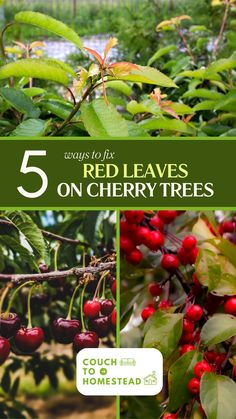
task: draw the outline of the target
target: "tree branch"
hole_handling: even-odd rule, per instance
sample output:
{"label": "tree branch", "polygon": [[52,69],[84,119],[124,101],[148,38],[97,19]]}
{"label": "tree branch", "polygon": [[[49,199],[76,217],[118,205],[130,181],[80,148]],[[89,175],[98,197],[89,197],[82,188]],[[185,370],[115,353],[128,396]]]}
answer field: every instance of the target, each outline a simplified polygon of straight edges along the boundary
{"label": "tree branch", "polygon": [[225,4],[226,4],[225,10],[222,21],[219,34],[215,42],[213,50],[213,57],[216,57],[218,50],[218,48],[222,40],[224,32],[227,22],[229,16],[230,8],[230,0],[226,0]]}
{"label": "tree branch", "polygon": [[[45,230],[41,230],[43,236],[49,239],[56,240],[62,242],[66,242],[71,244],[80,245],[87,247],[89,247],[89,244],[85,242],[83,242],[79,240],[73,239],[55,234],[51,232]],[[6,225],[11,227],[15,227],[14,223],[13,223],[10,221],[2,219],[0,219],[0,225]]]}
{"label": "tree branch", "polygon": [[11,281],[14,285],[18,285],[24,282],[31,281],[39,282],[48,281],[55,279],[59,279],[64,278],[71,276],[81,277],[85,274],[89,273],[94,274],[108,270],[108,271],[113,269],[117,266],[115,260],[110,262],[101,263],[101,264],[97,266],[88,266],[84,268],[73,267],[73,268],[63,271],[54,271],[45,273],[29,274],[0,274],[0,280],[5,281]]}

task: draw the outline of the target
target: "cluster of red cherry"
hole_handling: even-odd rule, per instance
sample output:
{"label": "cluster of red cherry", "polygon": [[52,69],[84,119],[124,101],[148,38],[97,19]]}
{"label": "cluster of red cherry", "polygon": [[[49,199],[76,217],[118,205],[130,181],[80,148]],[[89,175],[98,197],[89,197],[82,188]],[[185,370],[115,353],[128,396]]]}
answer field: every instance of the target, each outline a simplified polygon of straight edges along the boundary
{"label": "cluster of red cherry", "polygon": [[122,253],[128,262],[135,265],[139,264],[143,258],[143,253],[137,246],[144,245],[152,251],[162,251],[163,255],[161,262],[162,267],[168,271],[173,272],[179,267],[180,263],[184,266],[195,263],[198,253],[197,242],[195,236],[188,236],[183,240],[182,245],[179,249],[177,255],[170,253],[166,253],[164,246],[165,238],[165,230],[166,226],[172,223],[184,211],[166,210],[160,210],[151,218],[145,216],[144,211],[139,210],[135,211],[124,211],[124,217],[120,223],[120,248]]}
{"label": "cluster of red cherry", "polygon": [[[167,226],[173,222],[184,211],[174,211],[162,210],[150,215],[150,213],[145,215],[145,211],[125,211],[121,220],[120,226],[121,236],[121,251],[127,261],[135,265],[141,262],[143,258],[142,248],[138,247],[143,244],[152,251],[158,251],[162,252],[160,263],[161,267],[170,274],[167,279],[171,280],[172,276],[180,274],[179,267],[189,265],[191,272],[198,255],[197,239],[192,235],[188,235],[181,241],[169,232]],[[192,280],[186,298],[186,302],[182,308],[184,314],[182,334],[179,344],[179,351],[180,357],[187,352],[199,349],[201,328],[207,317],[218,311],[221,305],[225,313],[236,316],[236,296],[229,296],[221,297],[208,293],[204,299],[202,299],[204,288],[199,281],[195,272],[191,274]],[[215,350],[208,350],[202,353],[203,360],[197,363],[194,368],[194,376],[188,383],[188,389],[195,399],[199,401],[199,409],[204,415],[204,412],[199,400],[200,382],[202,375],[206,372],[214,372],[220,374],[222,370],[228,362],[226,352]],[[153,300],[141,311],[142,320],[145,321],[150,317],[158,310],[165,311],[174,310],[173,303],[170,299],[160,299],[164,293],[166,280],[159,282],[153,282],[148,284],[148,291]],[[222,235],[233,242],[235,234],[235,219],[224,221],[218,225],[218,234]],[[178,247],[176,252],[171,252],[163,246],[166,237],[174,243]],[[178,413],[169,413],[165,412],[163,419],[178,419]],[[213,234],[217,234],[211,224],[206,223]],[[232,372],[232,376],[236,378],[236,366],[234,366]],[[198,300],[201,301],[202,307],[194,301]]]}
{"label": "cluster of red cherry", "polygon": [[[112,300],[104,297],[97,299],[87,300],[81,309],[81,319],[71,319],[71,315],[72,303],[67,318],[59,318],[53,321],[51,328],[55,341],[64,344],[73,344],[73,349],[77,352],[84,348],[95,348],[99,346],[99,339],[107,336],[110,332],[115,331],[116,323],[116,311],[115,307],[116,289],[116,278],[110,274],[104,279],[109,286],[114,299]],[[21,321],[18,315],[7,310],[6,312],[1,313],[0,320],[0,366],[4,363],[8,357],[12,346],[12,350],[16,350],[24,354],[30,354],[36,351],[42,344],[45,337],[43,329],[39,327],[32,327],[30,309],[28,313],[29,323],[27,327],[21,326]],[[86,331],[83,317],[87,318],[88,328]]]}

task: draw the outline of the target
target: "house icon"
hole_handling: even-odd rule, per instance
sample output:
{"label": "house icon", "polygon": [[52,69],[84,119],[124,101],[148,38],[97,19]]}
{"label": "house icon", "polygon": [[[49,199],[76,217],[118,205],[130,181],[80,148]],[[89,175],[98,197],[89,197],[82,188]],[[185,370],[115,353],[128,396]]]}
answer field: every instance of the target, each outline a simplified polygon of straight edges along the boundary
{"label": "house icon", "polygon": [[156,373],[154,370],[152,373],[147,376],[143,379],[144,381],[144,385],[155,385],[157,384],[157,380]]}

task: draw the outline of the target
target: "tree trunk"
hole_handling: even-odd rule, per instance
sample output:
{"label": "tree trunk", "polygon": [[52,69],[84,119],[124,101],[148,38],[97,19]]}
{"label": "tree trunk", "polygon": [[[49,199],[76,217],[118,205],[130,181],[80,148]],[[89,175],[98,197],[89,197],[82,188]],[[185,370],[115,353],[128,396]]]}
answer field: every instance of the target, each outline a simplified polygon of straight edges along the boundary
{"label": "tree trunk", "polygon": [[77,12],[77,0],[73,0],[73,16],[75,19]]}

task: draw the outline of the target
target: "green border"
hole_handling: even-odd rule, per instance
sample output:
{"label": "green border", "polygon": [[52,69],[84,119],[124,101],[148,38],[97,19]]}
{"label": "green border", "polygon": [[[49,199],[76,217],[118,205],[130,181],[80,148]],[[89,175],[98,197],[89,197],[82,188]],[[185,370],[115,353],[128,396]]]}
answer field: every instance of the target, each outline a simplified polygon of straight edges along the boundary
{"label": "green border", "polygon": [[[118,208],[116,211],[117,220],[116,221],[116,245],[117,263],[116,274],[117,282],[116,307],[117,312],[116,331],[116,347],[120,349],[120,249],[119,245],[120,241],[120,211]],[[116,396],[116,419],[120,419],[120,396]]]}
{"label": "green border", "polygon": [[[116,347],[120,348],[120,251],[119,247],[120,235],[120,207],[108,207],[112,211],[116,211],[117,220],[116,221],[116,241],[117,263],[116,277],[117,279],[117,315],[116,338]],[[42,206],[36,208],[27,206],[19,207],[4,207],[3,205],[2,210],[27,210],[31,211],[38,210],[65,210],[69,211],[90,210],[96,211],[108,209],[107,207],[67,207],[69,206],[62,207],[52,206],[48,207]],[[219,139],[219,137],[198,137],[193,139],[193,137],[187,137],[176,139],[176,137],[152,137],[147,140],[149,141],[164,141],[168,140],[181,142],[186,140],[203,141],[210,140],[226,141],[235,141],[236,137],[224,137]],[[192,210],[196,211],[205,210],[235,210],[236,207],[208,207],[204,206],[192,207],[178,207],[178,210]],[[45,137],[40,137],[32,139],[35,141],[40,141],[43,148],[43,141],[65,141],[65,137],[54,137],[49,138]],[[132,138],[133,137],[124,138],[114,137],[111,141],[119,141],[128,140],[141,141],[148,139],[144,137]],[[120,396],[116,396],[116,418],[120,419]],[[31,138],[17,137],[12,138],[0,137],[0,140],[13,140],[28,141],[32,140]],[[88,137],[66,137],[68,139],[74,141],[88,141]],[[135,209],[149,210],[156,209],[157,205],[155,208],[146,207],[135,205]],[[91,138],[90,136],[89,140],[103,141],[107,139],[104,138]],[[162,208],[169,209],[175,209],[175,205],[162,207]],[[133,207],[124,207],[121,208],[125,210],[133,209]]]}
{"label": "green border", "polygon": [[228,137],[186,137],[167,137],[169,136],[163,137],[67,137],[59,136],[57,137],[0,137],[0,140],[5,141],[34,141],[34,142],[38,141],[42,142],[47,141],[71,141],[69,140],[76,141],[83,141],[87,142],[92,140],[99,141],[127,141],[125,140],[134,141],[144,141],[148,142],[153,141],[151,142],[165,141],[169,140],[170,141],[178,141],[178,142],[182,141],[186,142],[187,141],[207,141],[205,140],[212,141],[236,141],[236,136]]}

